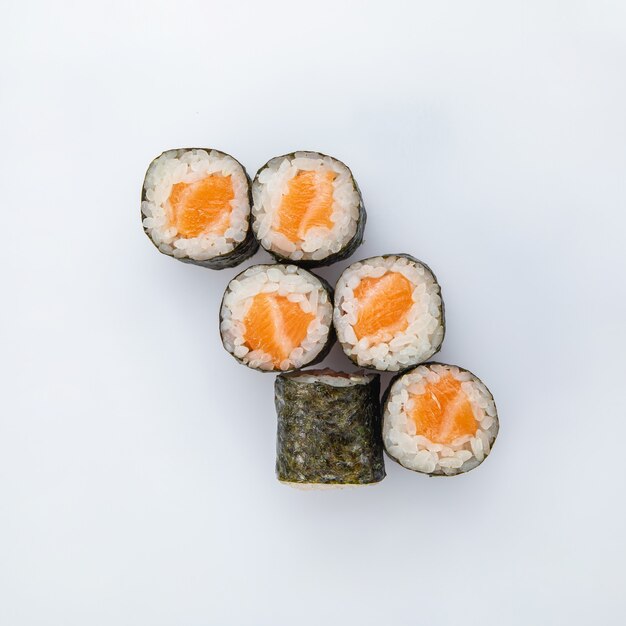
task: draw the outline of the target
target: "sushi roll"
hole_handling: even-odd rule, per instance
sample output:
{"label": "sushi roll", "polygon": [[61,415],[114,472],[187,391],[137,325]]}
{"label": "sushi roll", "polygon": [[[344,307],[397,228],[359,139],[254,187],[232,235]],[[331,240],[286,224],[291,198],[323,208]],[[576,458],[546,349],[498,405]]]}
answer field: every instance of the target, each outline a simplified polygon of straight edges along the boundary
{"label": "sushi roll", "polygon": [[220,314],[220,331],[224,348],[241,362],[249,367],[263,371],[287,371],[318,362],[324,358],[334,343],[335,337],[332,327],[332,295],[330,286],[322,279],[299,267],[292,265],[253,265],[230,281],[223,297]]}
{"label": "sushi roll", "polygon": [[251,197],[248,177],[242,165],[228,154],[212,149],[186,148],[166,151],[151,162],[145,177],[142,191],[141,212],[144,231],[159,251],[182,261],[215,269],[222,269],[237,265],[254,254],[258,247],[250,227],[250,213]]}
{"label": "sushi roll", "polygon": [[327,265],[349,257],[362,242],[366,216],[358,187],[349,168],[338,160],[317,152],[296,152],[271,159],[258,171],[252,185],[253,204],[252,213],[253,230],[262,247],[280,261],[290,261],[306,267]]}
{"label": "sushi roll", "polygon": [[335,291],[334,324],[338,339],[346,355],[359,366],[378,370],[399,371],[425,361],[438,351],[443,341],[445,329],[443,301],[440,287],[433,273],[427,265],[406,254],[393,254],[366,259],[350,265],[339,278]]}
{"label": "sushi roll", "polygon": [[380,423],[379,375],[360,372],[348,374],[325,370],[309,370],[277,376],[275,382],[275,402],[278,419],[277,438],[276,472],[278,480],[293,486],[312,487],[371,484],[381,481],[385,476]]}
{"label": "sushi roll", "polygon": [[383,412],[383,439],[386,452],[394,460],[409,469],[430,475],[454,475],[467,472],[481,464],[491,451],[499,430],[499,422],[493,396],[484,384],[472,373],[456,366],[428,362],[396,377],[385,394]]}

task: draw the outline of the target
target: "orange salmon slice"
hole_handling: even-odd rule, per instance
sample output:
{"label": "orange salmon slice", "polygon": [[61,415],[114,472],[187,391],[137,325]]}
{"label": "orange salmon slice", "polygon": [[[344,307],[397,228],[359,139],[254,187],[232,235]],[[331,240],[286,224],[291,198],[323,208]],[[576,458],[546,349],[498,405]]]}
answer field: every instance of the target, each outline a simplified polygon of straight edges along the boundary
{"label": "orange salmon slice", "polygon": [[270,293],[262,293],[255,296],[244,320],[245,331],[244,340],[247,347],[252,350],[261,350],[271,355],[273,363],[277,368],[282,361],[286,359],[294,348],[298,347],[306,337],[309,324],[316,316],[303,311],[298,303],[289,301],[286,297]]}
{"label": "orange salmon slice", "polygon": [[289,241],[294,242],[304,239],[308,230],[314,227],[323,227],[331,229],[334,223],[331,219],[333,202],[333,184],[336,174],[330,171],[317,171],[301,170],[288,182],[287,192],[283,197],[277,213],[278,224],[276,231],[284,235]]}
{"label": "orange salmon slice", "polygon": [[353,328],[358,340],[366,337],[374,341],[381,341],[395,333],[404,331],[408,326],[407,315],[413,304],[412,292],[413,288],[409,280],[399,272],[389,272],[378,278],[369,277],[363,278],[354,290],[354,294],[357,301],[357,322]]}
{"label": "orange salmon slice", "polygon": [[169,198],[169,202],[171,209],[170,224],[175,226],[180,236],[184,238],[196,237],[202,234],[213,233],[222,236],[228,228],[230,215],[232,210],[231,201],[235,198],[231,177],[218,174],[212,174],[198,181],[191,183],[180,182],[173,185]]}
{"label": "orange salmon slice", "polygon": [[474,436],[478,427],[471,404],[461,387],[461,382],[449,374],[445,374],[437,383],[427,383],[425,391],[422,395],[411,394],[413,405],[409,413],[416,426],[417,434],[425,437],[434,443],[449,444],[457,438],[466,435]]}

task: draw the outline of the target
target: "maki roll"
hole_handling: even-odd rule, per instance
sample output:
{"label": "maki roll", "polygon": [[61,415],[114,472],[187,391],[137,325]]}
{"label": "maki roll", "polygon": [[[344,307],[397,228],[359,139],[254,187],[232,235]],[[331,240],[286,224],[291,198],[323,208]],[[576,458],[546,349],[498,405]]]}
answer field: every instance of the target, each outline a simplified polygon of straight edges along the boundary
{"label": "maki roll", "polygon": [[189,148],[169,150],[154,159],[148,168],[143,184],[141,209],[144,231],[158,249],[163,253],[183,261],[215,269],[221,269],[237,265],[254,253],[258,247],[250,227],[250,196],[249,179],[242,165],[228,154],[212,149]]}
{"label": "maki roll", "polygon": [[491,451],[499,429],[499,422],[493,396],[484,384],[472,373],[456,366],[429,362],[394,378],[385,396],[383,411],[383,438],[386,451],[390,457],[408,469],[431,475],[453,475],[466,472],[481,464]]}
{"label": "maki roll", "polygon": [[324,358],[334,343],[335,337],[332,327],[332,298],[330,286],[322,279],[297,266],[276,264],[252,266],[231,280],[223,297],[220,315],[220,331],[224,348],[241,362],[249,367],[263,371],[290,370],[318,362]]}
{"label": "maki roll", "polygon": [[337,159],[315,152],[297,152],[273,158],[258,171],[252,184],[253,206],[253,230],[262,247],[279,260],[289,260],[305,267],[328,265],[351,255],[362,242],[366,216],[358,187],[349,168]]}
{"label": "maki roll", "polygon": [[359,366],[381,370],[398,371],[425,361],[438,351],[444,338],[444,311],[440,287],[430,268],[413,257],[405,254],[394,254],[365,259],[350,265],[341,275],[336,285],[334,314],[333,320],[338,339],[346,355]]}
{"label": "maki roll", "polygon": [[318,486],[363,485],[381,481],[385,475],[380,424],[379,375],[360,372],[347,374],[326,369],[305,371],[279,375],[275,382],[275,401],[278,419],[276,469],[277,478],[282,482],[296,486]]}

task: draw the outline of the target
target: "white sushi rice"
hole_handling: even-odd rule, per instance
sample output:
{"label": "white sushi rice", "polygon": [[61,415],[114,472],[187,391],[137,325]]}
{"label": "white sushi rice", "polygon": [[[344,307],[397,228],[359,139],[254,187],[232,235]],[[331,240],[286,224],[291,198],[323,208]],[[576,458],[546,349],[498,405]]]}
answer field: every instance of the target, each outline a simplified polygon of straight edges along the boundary
{"label": "white sushi rice", "polygon": [[[144,184],[145,199],[142,203],[143,224],[151,238],[161,251],[177,258],[188,258],[199,261],[204,261],[230,253],[245,239],[249,226],[250,207],[248,182],[244,169],[235,159],[228,155],[215,150],[208,151],[201,149],[179,149],[165,152],[152,162],[147,172]],[[179,235],[176,228],[171,222],[171,208],[169,200],[173,185],[177,183],[193,183],[201,180],[212,174],[218,174],[231,177],[234,195],[234,199],[230,202],[232,208],[229,219],[229,225],[223,235],[208,232],[195,237],[186,238]]]}
{"label": "white sushi rice", "polygon": [[[392,255],[384,257],[374,257],[353,264],[347,268],[339,278],[335,292],[334,323],[338,339],[347,355],[360,366],[372,367],[378,370],[397,371],[422,362],[431,357],[440,347],[444,337],[443,309],[439,286],[432,272],[423,264],[399,255]],[[384,340],[373,342],[368,337],[357,338],[354,328],[358,318],[358,301],[353,292],[364,278],[379,278],[390,272],[401,273],[413,285],[413,303],[408,313],[408,327],[403,331],[395,333]]]}
{"label": "white sushi rice", "polygon": [[245,318],[255,296],[260,293],[275,293],[299,304],[303,312],[315,314],[315,318],[309,324],[306,336],[301,345],[294,348],[286,359],[280,363],[279,369],[285,371],[301,367],[314,360],[326,345],[332,322],[332,304],[327,291],[317,277],[303,269],[292,265],[259,265],[251,267],[230,282],[225,293],[220,314],[220,328],[224,345],[227,350],[250,367],[270,371],[275,369],[271,355],[261,350],[251,350],[245,343]]}
{"label": "white sushi rice", "polygon": [[[304,260],[322,260],[331,255],[340,252],[355,235],[360,217],[360,208],[361,200],[350,171],[343,163],[331,157],[312,152],[297,152],[293,155],[273,158],[258,174],[252,186],[253,204],[252,211],[254,232],[264,249],[295,261]],[[336,176],[333,182],[333,203],[331,217],[333,228],[311,227],[305,234],[304,239],[293,243],[278,230],[278,210],[285,195],[288,191],[289,181],[301,171],[334,172]]]}
{"label": "white sushi rice", "polygon": [[297,372],[288,376],[300,383],[319,383],[336,387],[346,387],[369,384],[375,375],[366,373],[361,371],[350,374],[339,372],[335,372],[329,369],[322,370],[308,370],[301,372]]}
{"label": "white sushi rice", "polygon": [[357,489],[374,486],[379,484],[382,481],[366,483],[301,483],[282,480],[279,480],[280,484],[284,485],[297,490],[304,491],[332,491],[346,489],[352,490],[356,488]]}
{"label": "white sushi rice", "polygon": [[[416,367],[393,383],[383,412],[383,441],[388,454],[409,469],[428,474],[451,475],[467,472],[481,463],[489,453],[498,433],[499,425],[496,408],[492,395],[484,384],[471,373],[450,365],[430,364]],[[471,404],[478,428],[474,436],[468,435],[460,437],[448,444],[434,442],[417,433],[415,423],[410,415],[411,403],[411,396],[424,394],[427,382],[435,383],[448,372],[461,382],[461,389]]]}

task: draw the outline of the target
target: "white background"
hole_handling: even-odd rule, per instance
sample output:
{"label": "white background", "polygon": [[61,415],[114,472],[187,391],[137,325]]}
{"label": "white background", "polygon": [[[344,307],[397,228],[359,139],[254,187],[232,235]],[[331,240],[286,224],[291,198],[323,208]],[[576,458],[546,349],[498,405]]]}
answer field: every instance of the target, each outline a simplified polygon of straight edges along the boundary
{"label": "white background", "polygon": [[[204,2],[3,2],[0,31],[2,276],[0,450],[0,624],[7,626],[381,624],[621,624],[625,623],[625,378],[626,6],[623,2]],[[251,174],[271,156],[297,149],[316,149],[343,159],[355,172],[369,212],[365,243],[353,258],[404,250],[428,262],[440,279],[447,308],[448,333],[440,359],[470,368],[491,387],[499,407],[502,429],[494,452],[480,469],[455,479],[428,479],[388,462],[386,481],[367,489],[305,494],[280,485],[274,478],[273,378],[239,366],[219,345],[217,314],[223,288],[238,269],[217,272],[176,262],[156,252],[140,228],[138,194],[149,160],[165,149],[186,146],[218,147],[241,160]],[[335,350],[329,362],[344,369],[350,364]],[[332,281],[347,264],[321,272]]]}

